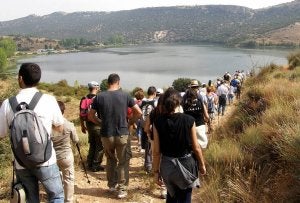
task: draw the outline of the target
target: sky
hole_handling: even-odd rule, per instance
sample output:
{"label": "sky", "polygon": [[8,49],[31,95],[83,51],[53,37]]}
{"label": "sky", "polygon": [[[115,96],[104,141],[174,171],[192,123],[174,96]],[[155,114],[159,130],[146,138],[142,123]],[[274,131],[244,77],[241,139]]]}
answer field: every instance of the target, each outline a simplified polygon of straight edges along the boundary
{"label": "sky", "polygon": [[79,11],[110,11],[129,10],[139,8],[151,7],[170,6],[177,6],[188,5],[192,6],[197,5],[237,5],[244,6],[255,9],[262,8],[287,2],[291,2],[293,0],[0,0],[1,4],[0,21],[4,21],[11,20],[27,16],[33,14],[41,16],[51,14],[51,13],[61,11],[69,13]]}

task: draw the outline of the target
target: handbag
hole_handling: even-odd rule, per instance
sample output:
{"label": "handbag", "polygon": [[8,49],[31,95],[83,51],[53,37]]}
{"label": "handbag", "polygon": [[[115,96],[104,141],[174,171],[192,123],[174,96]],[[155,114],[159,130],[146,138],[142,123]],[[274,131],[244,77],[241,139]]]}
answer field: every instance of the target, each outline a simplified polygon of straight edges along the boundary
{"label": "handbag", "polygon": [[23,187],[22,183],[15,181],[15,172],[14,161],[13,164],[13,179],[11,185],[11,194],[10,203],[26,203],[26,195],[24,185]]}

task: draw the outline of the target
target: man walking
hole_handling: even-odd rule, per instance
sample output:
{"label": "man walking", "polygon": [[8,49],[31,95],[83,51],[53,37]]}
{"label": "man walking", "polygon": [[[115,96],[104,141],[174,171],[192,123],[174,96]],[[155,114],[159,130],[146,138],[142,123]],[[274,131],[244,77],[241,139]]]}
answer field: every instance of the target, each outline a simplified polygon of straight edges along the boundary
{"label": "man walking", "polygon": [[[35,203],[40,202],[39,195],[39,188],[38,181],[43,185],[48,196],[48,202],[64,203],[64,193],[59,171],[56,162],[56,154],[52,145],[52,153],[50,159],[32,169],[22,167],[19,162],[15,159],[14,163],[15,165],[17,181],[22,182],[26,192],[26,202]],[[23,63],[19,69],[18,78],[18,82],[21,89],[19,93],[16,96],[17,102],[19,103],[18,107],[24,106],[24,103],[29,104],[34,95],[38,92],[37,86],[41,77],[41,69],[37,64],[31,63]],[[43,94],[34,109],[34,111],[40,119],[42,123],[49,135],[54,130],[61,132],[63,128],[64,119],[55,98],[52,96],[47,94]],[[10,104],[9,99],[6,99],[3,103],[0,110],[0,138],[4,137],[8,134],[10,126],[14,116],[14,112]]]}
{"label": "man walking", "polygon": [[109,191],[118,191],[118,198],[125,198],[127,194],[125,183],[125,164],[127,163],[126,156],[126,147],[129,137],[129,133],[127,119],[127,111],[128,107],[132,108],[134,116],[141,116],[142,113],[140,109],[128,93],[123,92],[120,88],[120,76],[114,73],[109,75],[108,80],[108,90],[97,95],[92,103],[92,107],[89,113],[89,118],[94,122],[102,125],[101,130],[101,138],[103,145],[105,154],[107,158],[107,165],[106,169]]}
{"label": "man walking", "polygon": [[103,146],[101,141],[100,132],[100,125],[94,123],[88,119],[88,113],[91,107],[92,102],[99,90],[99,85],[96,81],[92,81],[88,83],[89,93],[89,94],[82,98],[80,102],[80,116],[81,130],[85,135],[87,130],[88,136],[89,148],[87,157],[87,161],[88,169],[94,172],[100,171],[104,171],[104,167],[102,166],[101,165],[103,157]]}

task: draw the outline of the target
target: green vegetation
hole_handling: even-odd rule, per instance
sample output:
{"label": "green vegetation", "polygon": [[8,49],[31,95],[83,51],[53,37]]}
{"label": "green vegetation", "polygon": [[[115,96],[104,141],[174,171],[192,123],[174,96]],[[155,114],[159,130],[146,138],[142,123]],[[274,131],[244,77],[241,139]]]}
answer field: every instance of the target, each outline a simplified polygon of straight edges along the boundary
{"label": "green vegetation", "polygon": [[107,90],[108,88],[108,80],[107,79],[103,79],[101,82],[100,86],[100,90],[103,91]]}
{"label": "green vegetation", "polygon": [[12,57],[15,53],[16,49],[16,45],[14,41],[10,38],[5,38],[1,39],[0,37],[0,73],[5,71],[7,67],[8,62],[8,58]]}
{"label": "green vegetation", "polygon": [[[208,43],[216,43],[231,46],[235,46],[240,44],[245,47],[253,47],[257,46],[256,39],[266,38],[262,46],[271,46],[281,43],[287,46],[294,46],[300,43],[295,39],[291,42],[280,39],[271,43],[267,41],[269,34],[281,28],[295,25],[295,23],[300,21],[300,1],[295,1],[263,9],[254,9],[238,6],[211,5],[199,6],[175,7],[167,7],[147,8],[114,12],[78,12],[62,15],[59,13],[48,14],[46,19],[42,16],[31,16],[6,22],[1,26],[0,35],[6,35],[11,34],[18,35],[21,30],[24,35],[45,37],[53,39],[64,39],[64,43],[66,47],[74,47],[78,44],[86,44],[85,39],[89,41],[93,40],[103,44],[107,43],[111,44],[161,42],[184,42],[193,43],[197,42]],[[164,33],[162,36],[158,33]]]}
{"label": "green vegetation", "polygon": [[7,62],[7,56],[3,48],[0,48],[0,72],[3,72],[5,70]]}
{"label": "green vegetation", "polygon": [[[185,92],[186,88],[190,85],[192,79],[188,78],[179,78],[175,80],[174,80],[172,84],[172,85],[174,88],[175,89],[180,92]],[[198,80],[198,84],[202,84],[199,82]]]}

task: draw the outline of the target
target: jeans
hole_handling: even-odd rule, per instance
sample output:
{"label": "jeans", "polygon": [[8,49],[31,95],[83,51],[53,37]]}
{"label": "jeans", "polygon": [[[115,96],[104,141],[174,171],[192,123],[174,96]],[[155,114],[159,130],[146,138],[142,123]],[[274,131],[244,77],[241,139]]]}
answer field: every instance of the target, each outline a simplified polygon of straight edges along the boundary
{"label": "jeans", "polygon": [[74,179],[75,181],[74,172],[74,160],[73,153],[69,153],[65,158],[57,160],[57,163],[61,172],[62,172],[63,180],[63,185],[65,198],[65,202],[68,202],[73,203],[74,201]]}
{"label": "jeans", "polygon": [[152,156],[152,141],[148,140],[146,144],[146,147],[144,157],[144,166],[145,172],[146,170],[149,174],[152,169],[152,161],[153,163]]}
{"label": "jeans", "polygon": [[127,135],[122,135],[118,136],[114,136],[104,137],[101,138],[103,145],[105,154],[107,158],[106,175],[107,175],[108,185],[109,188],[116,187],[117,183],[118,185],[118,189],[121,190],[126,190],[125,185],[126,181],[125,176],[125,166],[127,162],[126,150],[128,142],[129,136]]}
{"label": "jeans", "polygon": [[220,115],[221,111],[223,116],[225,111],[226,105],[227,96],[222,95],[220,96],[219,97],[218,111],[218,115]]}
{"label": "jeans", "polygon": [[91,168],[97,168],[102,163],[103,155],[103,146],[101,140],[100,131],[100,127],[90,122],[86,122],[86,124],[88,132],[88,136],[89,148],[87,158],[88,167]]}
{"label": "jeans", "polygon": [[39,188],[38,181],[40,181],[44,188],[47,194],[48,198],[48,202],[53,203],[63,203],[64,201],[64,193],[61,179],[59,171],[57,164],[52,164],[54,165],[40,167],[33,169],[20,169],[16,170],[16,172],[17,180],[22,183],[25,189],[26,195],[26,202],[29,203],[38,203],[40,202],[39,195]]}

